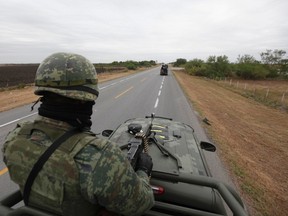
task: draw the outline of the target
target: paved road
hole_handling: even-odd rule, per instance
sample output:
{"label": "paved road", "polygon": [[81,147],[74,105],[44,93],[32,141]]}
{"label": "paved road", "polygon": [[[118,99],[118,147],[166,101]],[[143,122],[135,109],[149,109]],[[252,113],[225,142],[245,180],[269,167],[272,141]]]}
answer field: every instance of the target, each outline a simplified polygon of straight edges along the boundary
{"label": "paved road", "polygon": [[[154,113],[159,116],[165,116],[177,121],[183,122],[192,126],[195,130],[199,140],[209,141],[200,125],[198,121],[197,114],[193,110],[170,70],[167,76],[159,76],[160,68],[155,68],[123,78],[121,78],[100,84],[100,95],[93,110],[92,122],[93,120],[92,132],[99,133],[105,129],[115,129],[121,123],[130,118],[141,117]],[[3,141],[8,132],[14,128],[18,121],[34,119],[37,114],[37,105],[32,112],[30,104],[6,112],[2,112],[0,118],[0,148],[2,148]],[[207,153],[206,156],[212,173],[216,178],[232,185],[232,184],[221,164],[217,154]],[[2,151],[0,154],[0,198],[12,191],[14,191],[18,188],[11,181],[4,163],[2,161]]]}

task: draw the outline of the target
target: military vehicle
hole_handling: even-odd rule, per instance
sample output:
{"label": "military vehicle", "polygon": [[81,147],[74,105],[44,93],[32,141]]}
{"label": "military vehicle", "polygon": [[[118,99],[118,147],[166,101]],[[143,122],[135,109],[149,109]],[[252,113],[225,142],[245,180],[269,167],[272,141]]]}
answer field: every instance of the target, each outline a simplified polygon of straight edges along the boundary
{"label": "military vehicle", "polygon": [[168,65],[167,64],[163,64],[161,67],[160,71],[160,75],[168,75]]}
{"label": "military vehicle", "polygon": [[[108,139],[118,144],[133,166],[135,166],[138,155],[144,151],[151,155],[154,164],[150,180],[156,201],[154,207],[145,214],[147,216],[168,216],[173,215],[182,216],[199,215],[206,216],[227,215],[227,210],[238,216],[248,216],[245,206],[237,193],[232,187],[212,178],[202,150],[216,152],[216,147],[211,143],[198,140],[192,127],[186,124],[174,121],[170,118],[160,117],[153,114],[144,118],[139,118],[129,119],[119,126],[114,130],[103,130],[102,135]],[[14,205],[22,200],[20,192],[18,191],[0,201],[0,215],[41,215],[46,216],[52,215],[30,207],[24,206],[12,209]]]}

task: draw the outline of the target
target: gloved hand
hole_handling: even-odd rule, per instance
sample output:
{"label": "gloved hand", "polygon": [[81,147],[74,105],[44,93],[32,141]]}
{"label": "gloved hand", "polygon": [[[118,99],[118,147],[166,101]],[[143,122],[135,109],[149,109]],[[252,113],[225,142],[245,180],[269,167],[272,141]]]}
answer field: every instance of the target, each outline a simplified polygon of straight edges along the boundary
{"label": "gloved hand", "polygon": [[143,171],[149,176],[151,175],[152,167],[153,169],[153,164],[151,156],[146,153],[141,153],[138,158],[138,159],[136,167],[136,172],[137,170],[141,170]]}

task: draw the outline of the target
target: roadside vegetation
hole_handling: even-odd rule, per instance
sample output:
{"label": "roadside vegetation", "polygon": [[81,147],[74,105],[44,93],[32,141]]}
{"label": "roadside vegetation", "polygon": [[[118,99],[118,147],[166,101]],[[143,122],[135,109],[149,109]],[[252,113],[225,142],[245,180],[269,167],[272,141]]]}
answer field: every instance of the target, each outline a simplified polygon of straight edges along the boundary
{"label": "roadside vegetation", "polygon": [[127,68],[129,70],[135,70],[139,68],[144,68],[142,67],[146,68],[151,67],[156,65],[156,61],[152,60],[148,61],[141,61],[137,62],[137,61],[130,60],[128,61],[124,61],[126,62],[120,61],[121,62],[115,61],[110,64],[111,65],[114,67],[117,66],[121,66]]}
{"label": "roadside vegetation", "polygon": [[182,59],[177,59],[173,66],[181,66],[184,70],[175,70],[174,74],[193,106],[198,111],[200,119],[208,118],[210,126],[203,122],[203,126],[217,146],[220,157],[225,163],[248,206],[251,216],[268,216],[272,215],[279,216],[286,215],[288,211],[287,205],[288,201],[287,191],[288,179],[288,166],[287,162],[288,152],[287,142],[288,138],[288,94],[288,73],[286,52],[281,50],[268,50],[261,54],[261,62],[256,61],[251,55],[239,56],[237,63],[230,63],[226,56],[209,56],[206,61],[196,59],[189,61]]}
{"label": "roadside vegetation", "polygon": [[177,59],[173,66],[184,66],[188,74],[197,76],[201,76],[213,79],[222,79],[226,77],[250,80],[277,79],[283,79],[288,80],[288,58],[285,50],[267,50],[264,52],[260,53],[261,61],[257,61],[253,56],[247,54],[238,56],[236,63],[231,63],[226,55],[218,56],[209,56],[206,61],[197,58],[188,61],[182,58]]}
{"label": "roadside vegetation", "polygon": [[264,52],[260,53],[261,61],[257,61],[253,56],[245,54],[246,55],[239,55],[235,63],[230,62],[227,56],[209,56],[206,61],[197,58],[188,61],[182,58],[177,59],[173,66],[179,67],[183,67],[189,75],[203,77],[214,80],[218,84],[222,86],[238,93],[245,97],[254,99],[256,101],[272,107],[281,109],[288,112],[288,58],[286,55],[286,51],[274,49],[276,50],[267,50]]}

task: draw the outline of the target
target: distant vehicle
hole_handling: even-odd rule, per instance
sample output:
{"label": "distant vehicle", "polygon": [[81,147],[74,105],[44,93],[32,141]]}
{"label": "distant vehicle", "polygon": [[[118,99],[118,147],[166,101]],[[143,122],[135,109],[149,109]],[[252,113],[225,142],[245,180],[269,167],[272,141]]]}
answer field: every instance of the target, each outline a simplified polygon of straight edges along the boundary
{"label": "distant vehicle", "polygon": [[[192,127],[186,124],[168,118],[156,116],[153,114],[144,118],[138,118],[130,119],[121,124],[114,130],[107,129],[102,132],[102,136],[118,144],[120,148],[127,157],[133,167],[137,161],[138,155],[143,151],[148,153],[153,159],[153,168],[150,181],[154,194],[156,202],[154,206],[144,216],[185,216],[192,216],[199,215],[206,216],[227,215],[224,203],[230,208],[234,215],[241,216],[248,216],[246,209],[240,197],[232,187],[212,178],[204,155],[203,150],[214,152],[217,148],[212,144],[207,142],[199,141],[196,136]],[[1,200],[0,201],[0,215],[38,215],[47,216],[51,214],[37,209],[25,206],[14,208],[11,207],[22,200],[20,190]]]}
{"label": "distant vehicle", "polygon": [[160,75],[168,75],[168,65],[167,64],[163,64],[161,67],[160,71]]}

